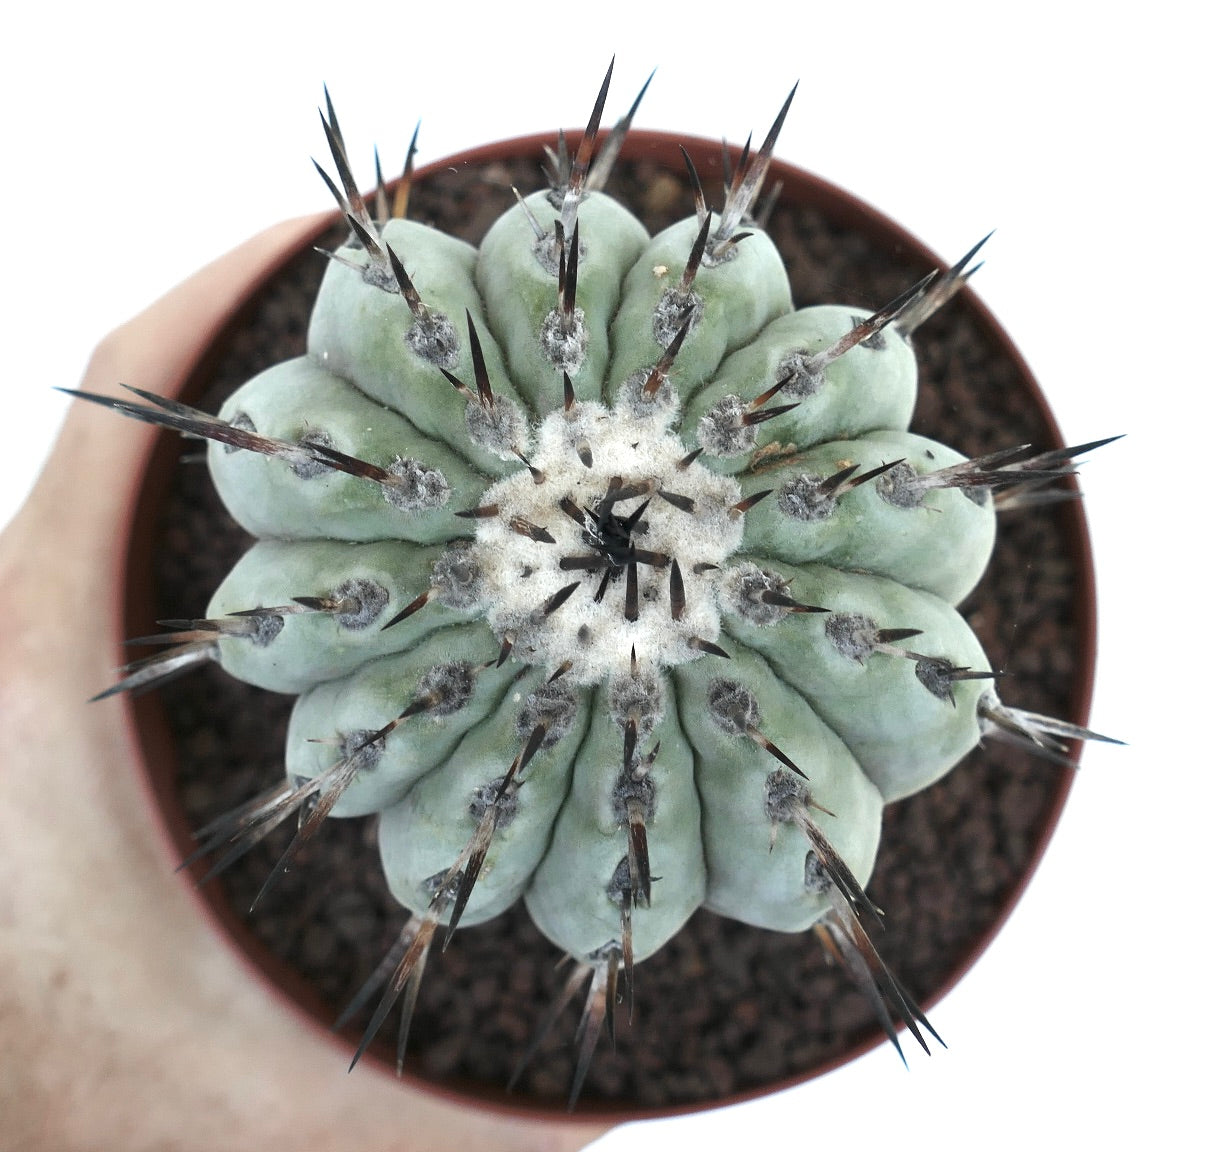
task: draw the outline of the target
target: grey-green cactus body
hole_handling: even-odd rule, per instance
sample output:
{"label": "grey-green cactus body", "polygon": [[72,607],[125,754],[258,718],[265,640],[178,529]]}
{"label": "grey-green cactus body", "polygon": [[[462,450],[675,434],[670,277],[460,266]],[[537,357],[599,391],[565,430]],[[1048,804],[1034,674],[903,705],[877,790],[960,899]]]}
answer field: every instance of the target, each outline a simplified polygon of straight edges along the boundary
{"label": "grey-green cactus body", "polygon": [[687,290],[682,289],[681,277],[702,224],[693,216],[656,234],[626,277],[621,306],[613,323],[613,356],[606,396],[613,400],[622,384],[634,373],[651,367],[673,339],[687,317],[690,330],[681,350],[673,382],[681,395],[691,392],[711,376],[726,354],[752,340],[765,324],[791,310],[792,302],[784,264],[772,241],[760,231],[728,249],[711,267],[703,266]]}
{"label": "grey-green cactus body", "polygon": [[493,713],[473,726],[439,768],[424,776],[399,803],[386,809],[380,821],[381,856],[391,892],[407,907],[424,912],[434,897],[436,887],[464,849],[505,779],[515,749],[542,717],[550,725],[517,788],[508,794],[496,819],[485,862],[461,923],[477,923],[499,914],[523,895],[549,844],[552,825],[568,793],[573,763],[589,719],[586,709],[579,709],[573,691],[561,684],[548,685],[544,674],[532,669],[518,685],[513,685]]}
{"label": "grey-green cactus body", "polygon": [[[358,248],[330,266],[313,316],[308,356],[250,381],[222,414],[270,437],[315,443],[386,470],[407,459],[422,477],[415,499],[357,475],[212,445],[215,483],[247,525],[264,537],[213,601],[212,615],[383,589],[355,628],[337,612],[287,614],[274,637],[224,636],[220,658],[235,675],[282,691],[303,691],[289,735],[289,778],[312,781],[347,757],[355,771],[332,815],[381,812],[381,849],[391,891],[416,914],[427,912],[531,730],[519,717],[529,693],[561,691],[569,712],[502,796],[464,923],[492,916],[523,894],[539,926],[561,947],[590,962],[624,946],[622,904],[635,959],[654,953],[700,904],[773,930],[804,931],[829,908],[804,824],[811,820],[862,884],[877,854],[881,805],[932,783],[978,741],[977,681],[936,692],[917,667],[987,669],[981,648],[950,605],[974,585],[992,547],[992,503],[948,488],[901,496],[885,474],[817,504],[810,488],[847,467],[931,472],[963,457],[904,431],[915,396],[915,362],[906,339],[892,331],[816,363],[866,318],[858,308],[794,309],[780,255],[758,227],[681,281],[702,224],[695,216],[647,242],[637,220],[598,192],[579,207],[578,316],[566,311],[583,349],[569,360],[545,350],[542,334],[563,318],[559,279],[571,255],[553,231],[560,212],[544,194],[506,212],[479,250],[395,221],[380,236],[408,271],[433,327],[448,320],[442,356],[409,335],[420,321],[393,280],[351,266],[373,262]],[[426,709],[363,746],[415,698],[430,671],[455,660],[477,671],[467,701],[436,716]],[[724,397],[740,412],[784,379],[772,402],[798,402],[769,421],[739,424],[737,444],[722,434]],[[645,718],[629,734],[607,701],[613,690],[644,680],[656,687]],[[631,788],[648,850],[647,874],[630,873],[630,825],[621,796]],[[466,569],[460,594],[444,596],[443,559],[457,550]],[[917,630],[914,650],[880,638],[886,629]],[[435,602],[382,627],[429,590]],[[681,326],[684,340],[670,366],[659,365]]]}
{"label": "grey-green cactus body", "polygon": [[[724,360],[709,383],[690,398],[683,426],[698,436],[720,468],[734,473],[745,469],[755,452],[785,445],[798,448],[833,440],[852,439],[874,430],[906,428],[911,420],[918,386],[915,356],[909,342],[892,334],[884,337],[880,344],[860,342],[858,352],[818,365],[815,359],[851,333],[864,316],[856,309],[835,305],[820,305],[780,314],[755,337]],[[722,457],[714,451],[716,414],[730,407],[730,400],[746,401],[756,394],[757,381],[774,382],[789,378],[780,394],[785,401],[799,401],[776,428],[761,423],[746,437],[748,450]]]}
{"label": "grey-green cactus body", "polygon": [[[290,780],[312,779],[353,755],[360,760],[355,777],[339,799],[332,814],[356,816],[380,811],[402,799],[413,785],[433,770],[447,763],[468,731],[491,716],[508,686],[508,677],[499,669],[476,670],[496,655],[497,649],[481,627],[460,626],[436,631],[403,652],[368,661],[352,674],[320,683],[302,695],[293,710],[287,737],[286,768]],[[404,722],[405,727],[397,737],[376,735],[414,701],[434,690],[445,695],[439,706],[428,708]]]}
{"label": "grey-green cactus body", "polygon": [[[882,798],[840,737],[816,715],[814,709],[753,650],[733,643],[726,649],[732,658],[728,667],[711,666],[703,660],[680,667],[675,676],[689,740],[694,748],[705,815],[703,843],[709,875],[706,905],[721,914],[769,929],[794,933],[809,928],[827,910],[828,902],[817,884],[807,882],[807,857],[815,854],[796,818],[808,795],[822,808],[813,816],[860,883],[868,881],[878,846]],[[778,763],[749,735],[749,726],[763,733],[806,771],[805,781]]]}
{"label": "grey-green cactus body", "polygon": [[[601,399],[611,348],[607,328],[618,309],[623,278],[636,261],[648,239],[644,226],[618,202],[594,192],[579,205],[580,244],[577,265],[579,329],[562,345],[554,332],[558,302],[556,287],[560,259],[553,226],[561,214],[547,191],[528,196],[522,207],[499,218],[481,243],[476,279],[487,308],[492,333],[505,352],[513,379],[535,412],[550,410],[562,370],[568,371],[577,398],[588,400]],[[535,237],[533,222],[545,230],[541,238]]]}
{"label": "grey-green cactus body", "polygon": [[[989,731],[1006,730],[1041,746],[1091,732],[1001,705],[984,651],[954,606],[976,586],[994,545],[994,489],[1066,475],[1073,448],[1018,460],[1019,449],[974,460],[908,431],[918,383],[910,334],[967,280],[966,261],[875,313],[848,303],[795,309],[780,253],[751,213],[784,110],[765,145],[733,182],[721,215],[704,208],[651,238],[582,159],[558,161],[557,185],[510,208],[477,248],[405,219],[374,220],[355,188],[331,111],[326,128],[345,194],[332,185],[355,236],[332,256],[309,325],[307,353],[253,378],[213,417],[141,392],[149,406],[87,396],[133,416],[207,438],[214,485],[237,521],[259,539],[215,593],[206,620],[182,622],[184,644],[163,663],[168,674],[209,657],[246,682],[298,696],[287,737],[287,781],[220,823],[208,847],[264,832],[295,812],[302,821],[289,853],[326,817],[378,815],[381,856],[390,891],[413,914],[396,991],[419,969],[436,927],[487,920],[522,897],[542,932],[596,973],[592,991],[615,988],[615,970],[657,953],[699,907],[783,933],[818,926],[830,952],[887,994],[916,1037],[920,1016],[878,959],[861,922],[875,912],[863,893],[878,851],[883,806],[934,783]],[[125,683],[139,688],[158,676],[154,662]]]}
{"label": "grey-green cactus body", "polygon": [[[707,867],[701,840],[701,809],[693,756],[672,707],[664,700],[661,719],[649,718],[644,746],[659,745],[660,756],[641,774],[636,759],[627,766],[622,761],[620,716],[610,702],[611,686],[597,687],[589,730],[575,762],[573,783],[554,830],[553,842],[540,865],[526,897],[530,914],[544,933],[577,956],[591,958],[620,942],[622,904],[628,902],[644,905],[633,914],[633,952],[638,961],[652,955],[679,930],[704,899]],[[645,899],[630,885],[627,809],[631,801],[640,806],[646,819],[650,867],[655,878]],[[580,904],[580,915],[571,916],[571,904]]]}

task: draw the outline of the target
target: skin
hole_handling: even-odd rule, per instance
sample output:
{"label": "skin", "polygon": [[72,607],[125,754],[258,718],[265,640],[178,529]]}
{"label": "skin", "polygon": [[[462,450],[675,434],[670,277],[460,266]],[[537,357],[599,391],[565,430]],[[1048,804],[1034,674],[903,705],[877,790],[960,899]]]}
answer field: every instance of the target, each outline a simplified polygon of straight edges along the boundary
{"label": "skin", "polygon": [[[442,1152],[468,1148],[559,1152],[581,1148],[607,1130],[599,1124],[530,1121],[468,1109],[363,1066],[349,1077],[334,1045],[268,995],[202,914],[199,898],[175,873],[176,855],[151,808],[123,698],[88,705],[87,698],[110,680],[119,657],[123,554],[115,549],[152,436],[144,427],[79,405],[71,409],[53,457],[26,506],[0,538],[0,583],[6,598],[0,621],[0,930],[0,1028],[6,1056],[0,1064],[0,1146],[13,1149],[250,1150],[278,1147]],[[167,393],[228,315],[233,287],[247,281],[263,261],[301,243],[317,220],[280,224],[209,266],[103,341],[88,366],[82,388],[113,394],[118,381]]]}

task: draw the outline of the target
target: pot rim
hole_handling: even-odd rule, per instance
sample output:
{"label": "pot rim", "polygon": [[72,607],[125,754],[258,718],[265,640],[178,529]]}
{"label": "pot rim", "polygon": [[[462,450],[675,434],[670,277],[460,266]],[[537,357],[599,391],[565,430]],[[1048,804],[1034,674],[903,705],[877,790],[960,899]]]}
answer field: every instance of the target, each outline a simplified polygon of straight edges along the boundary
{"label": "pot rim", "polygon": [[[488,1095],[484,1084],[431,1081],[407,1068],[402,1077],[412,1086],[441,1099],[510,1116],[581,1123],[596,1119],[614,1123],[685,1115],[753,1100],[802,1084],[845,1065],[887,1041],[876,1021],[873,1028],[843,1051],[806,1071],[709,1101],[663,1106],[630,1106],[588,1099],[569,1114],[561,1101],[537,1101],[505,1094]],[[253,978],[270,988],[273,998],[334,1050],[337,1067],[351,1054],[348,1039],[331,1029],[332,1009],[305,980],[258,941],[244,918],[219,897],[217,888],[201,888],[189,878],[185,882],[205,918]],[[126,700],[128,718],[143,759],[141,777],[165,841],[166,857],[181,859],[192,844],[192,831],[170,782],[177,757],[164,709],[155,693]],[[161,434],[146,465],[130,530],[124,570],[124,635],[145,634],[152,620],[151,538],[168,485],[162,482],[179,462],[175,436]],[[774,158],[767,182],[782,182],[782,203],[809,202],[841,226],[865,233],[931,267],[944,271],[949,265],[889,217],[857,197],[807,170]],[[301,222],[301,227],[254,276],[234,286],[231,309],[210,334],[201,356],[164,394],[187,397],[200,391],[227,336],[240,328],[251,304],[292,259],[312,247],[341,219],[336,211]],[[1087,724],[1095,673],[1097,614],[1092,552],[1082,500],[1071,500],[1062,507],[1076,586],[1077,671],[1072,682],[1073,723]],[[995,916],[939,984],[921,1002],[926,1010],[941,1001],[973,966],[1005,924],[1039,866],[1073,783],[1072,773],[1062,773],[1055,784],[1051,808],[1039,827],[1024,870],[1010,887]],[[968,286],[964,288],[950,306],[967,312],[1014,369],[1029,402],[1052,436],[1048,449],[1065,446],[1057,423],[1037,380],[1002,326]],[[685,171],[677,145],[685,147],[702,173],[721,164],[722,141],[655,130],[632,130],[621,151],[621,160],[651,160],[680,175]],[[544,156],[544,148],[557,146],[558,132],[524,135],[472,148],[423,166],[414,173],[417,181],[445,169]],[[372,1047],[360,1063],[394,1079],[395,1072]],[[731,145],[732,162],[737,163],[742,150]],[[580,128],[565,132],[567,140],[580,137]]]}

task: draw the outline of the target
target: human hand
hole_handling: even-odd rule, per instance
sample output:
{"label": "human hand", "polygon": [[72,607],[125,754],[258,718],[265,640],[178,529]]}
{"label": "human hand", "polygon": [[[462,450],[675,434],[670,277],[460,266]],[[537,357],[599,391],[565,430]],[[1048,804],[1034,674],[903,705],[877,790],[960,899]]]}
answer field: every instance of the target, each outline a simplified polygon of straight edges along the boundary
{"label": "human hand", "polygon": [[[581,1148],[605,1130],[603,1123],[539,1122],[472,1110],[365,1068],[347,1078],[330,1045],[264,991],[202,913],[202,902],[174,873],[177,857],[150,801],[125,698],[87,703],[118,662],[125,576],[124,530],[154,433],[81,404],[70,411],[58,443],[27,504],[0,537],[0,749],[0,1035],[0,1146],[12,1150],[143,1149],[262,1151],[267,1148],[390,1150],[522,1150],[560,1152]],[[280,224],[210,265],[103,341],[88,364],[82,388],[112,394],[119,383],[170,392],[229,316],[263,263],[297,247],[317,227],[316,219]]]}

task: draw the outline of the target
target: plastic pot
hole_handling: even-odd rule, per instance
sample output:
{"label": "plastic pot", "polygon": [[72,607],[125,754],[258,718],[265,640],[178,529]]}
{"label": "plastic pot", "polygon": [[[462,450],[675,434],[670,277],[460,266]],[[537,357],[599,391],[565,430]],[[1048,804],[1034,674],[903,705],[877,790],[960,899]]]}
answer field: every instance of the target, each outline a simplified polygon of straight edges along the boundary
{"label": "plastic pot", "polygon": [[[167,1050],[156,1065],[186,1095],[193,1076],[251,1118],[248,1133],[276,1131],[265,1118],[290,1114],[291,1133],[341,1131],[348,1146],[376,1147],[375,1118],[405,1108],[487,1105],[493,1112],[561,1121],[562,1140],[588,1139],[594,1130],[563,1127],[574,1018],[564,1019],[512,1095],[504,1083],[561,982],[556,953],[517,911],[488,926],[461,932],[447,954],[431,956],[411,1036],[404,1105],[387,1073],[388,1051],[375,1046],[352,1078],[342,1076],[360,1029],[335,1037],[329,1024],[393,938],[403,917],[378,885],[374,846],[358,823],[333,821],[254,918],[243,912],[282,846],[276,839],[200,891],[174,867],[191,849],[190,830],[277,777],[287,702],[205,671],[143,698],[85,705],[124,660],[120,639],[153,631],[157,617],[195,615],[246,540],[227,523],[199,466],[179,463],[183,444],[129,424],[95,411],[73,413],[46,477],[4,540],[3,577],[19,590],[16,635],[2,650],[20,674],[5,684],[20,735],[34,742],[54,709],[58,760],[75,766],[45,797],[30,780],[21,786],[28,820],[51,823],[58,803],[104,835],[68,857],[22,856],[19,868],[50,870],[61,909],[81,908],[74,924],[116,989],[140,979],[142,1013],[163,1006],[164,1039],[191,1046],[188,1070]],[[811,939],[758,932],[700,912],[676,941],[638,969],[633,1021],[610,1051],[602,1044],[577,1111],[601,1124],[720,1104],[776,1090],[829,1070],[882,1042],[882,1033],[843,974],[827,967]],[[1047,843],[1070,785],[1072,771],[1000,746],[980,749],[936,787],[889,810],[871,894],[887,914],[883,957],[927,1009],[975,962],[1020,895]],[[1088,539],[1079,501],[1006,516],[991,572],[964,608],[991,657],[1017,687],[1008,702],[1085,723],[1092,682],[1095,619]],[[208,407],[265,364],[298,353],[322,259],[311,251],[336,222],[319,218],[280,227],[214,267],[206,290],[169,307],[197,308],[194,343],[176,350],[174,372],[146,379],[126,350],[113,378]],[[1063,445],[1047,405],[1012,343],[969,291],[918,334],[923,391],[913,428],[974,454],[1017,443]],[[769,180],[784,186],[769,229],[788,259],[797,305],[833,300],[873,309],[942,261],[876,211],[807,173],[776,163]],[[475,239],[511,201],[510,184],[534,185],[546,137],[528,137],[473,151],[424,169],[411,198],[411,215]],[[720,144],[635,132],[624,149],[618,183],[647,189],[632,206],[652,229],[691,210],[677,142],[689,148],[707,190],[719,186]],[[56,951],[78,996],[79,950]],[[269,1111],[250,1095],[255,1066],[273,1101]],[[70,1018],[70,995],[54,996],[43,985],[49,1009]],[[36,621],[54,621],[51,644]],[[93,363],[101,372],[114,340]]]}

